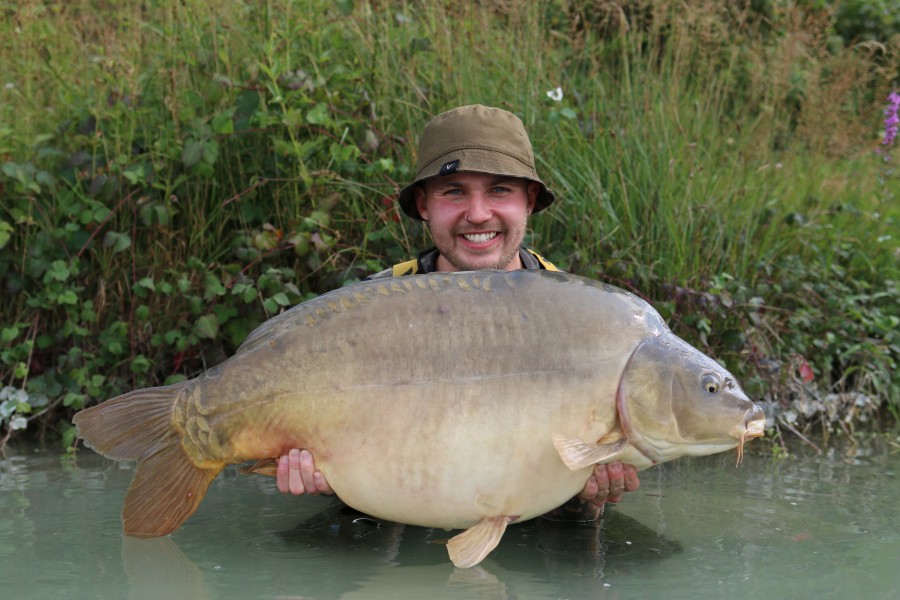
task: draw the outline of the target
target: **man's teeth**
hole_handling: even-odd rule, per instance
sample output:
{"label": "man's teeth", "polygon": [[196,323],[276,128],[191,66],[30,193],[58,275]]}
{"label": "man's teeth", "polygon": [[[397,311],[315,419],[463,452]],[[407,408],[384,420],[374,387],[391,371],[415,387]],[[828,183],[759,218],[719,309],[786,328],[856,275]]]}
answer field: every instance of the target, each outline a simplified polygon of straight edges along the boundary
{"label": "man's teeth", "polygon": [[497,233],[495,231],[490,233],[464,234],[465,239],[470,242],[478,244],[480,243],[484,243],[496,237]]}

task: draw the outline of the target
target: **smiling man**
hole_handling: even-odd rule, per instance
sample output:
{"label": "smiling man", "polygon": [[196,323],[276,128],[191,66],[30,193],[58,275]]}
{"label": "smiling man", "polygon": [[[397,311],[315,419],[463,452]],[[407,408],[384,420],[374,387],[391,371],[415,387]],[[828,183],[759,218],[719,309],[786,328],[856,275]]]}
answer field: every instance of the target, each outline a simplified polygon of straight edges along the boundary
{"label": "smiling man", "polygon": [[[406,216],[425,222],[435,246],[423,252],[415,259],[401,263],[374,275],[370,279],[432,272],[486,269],[558,269],[535,252],[522,246],[529,216],[548,207],[556,198],[537,175],[531,143],[520,119],[510,112],[480,105],[458,107],[435,117],[426,125],[419,142],[416,179],[400,191],[399,204]],[[600,518],[605,503],[618,501],[624,492],[638,489],[639,481],[634,467],[616,462],[597,466],[580,494],[545,517],[556,520],[591,521]],[[279,459],[277,475],[278,490],[298,494],[333,493],[321,472],[315,469],[314,458],[309,451],[295,449]]]}
{"label": "smiling man", "polygon": [[480,105],[458,107],[435,117],[425,126],[419,142],[416,178],[399,192],[399,206],[408,217],[425,222],[436,246],[420,254],[417,260],[407,261],[370,277],[396,276],[437,271],[475,270],[488,268],[505,270],[546,268],[557,269],[535,253],[522,247],[529,216],[548,207],[556,198],[537,174],[531,143],[520,119],[510,112]]}
{"label": "smiling man", "polygon": [[540,184],[521,179],[467,172],[427,180],[415,189],[416,205],[420,217],[429,223],[429,228],[436,247],[440,249],[436,259],[436,271],[489,269],[511,270],[524,268],[518,253],[525,233],[527,215],[532,212]]}

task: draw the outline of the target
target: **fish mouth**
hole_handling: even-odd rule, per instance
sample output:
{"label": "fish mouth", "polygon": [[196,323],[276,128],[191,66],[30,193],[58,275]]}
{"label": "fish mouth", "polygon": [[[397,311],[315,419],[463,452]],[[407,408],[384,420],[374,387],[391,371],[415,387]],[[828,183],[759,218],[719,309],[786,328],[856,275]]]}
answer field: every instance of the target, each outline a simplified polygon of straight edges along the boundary
{"label": "fish mouth", "polygon": [[754,404],[752,408],[747,412],[743,421],[732,430],[731,435],[739,441],[737,449],[737,458],[736,467],[739,467],[743,459],[744,451],[744,445],[746,441],[764,436],[766,420],[765,415],[760,407]]}

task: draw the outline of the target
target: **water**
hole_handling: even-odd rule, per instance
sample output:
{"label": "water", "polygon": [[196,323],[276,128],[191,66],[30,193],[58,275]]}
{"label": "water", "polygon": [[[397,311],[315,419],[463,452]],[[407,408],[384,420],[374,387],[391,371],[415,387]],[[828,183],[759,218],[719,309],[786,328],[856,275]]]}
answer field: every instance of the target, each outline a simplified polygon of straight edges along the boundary
{"label": "water", "polygon": [[253,599],[488,599],[573,598],[626,599],[863,598],[871,600],[900,598],[900,526],[898,520],[900,437],[879,436],[862,446],[834,449],[820,456],[805,446],[794,447],[790,458],[779,460],[752,454],[735,470],[733,453],[697,459],[682,459],[641,473],[642,487],[608,512],[599,526],[560,525],[537,520],[511,526],[500,545],[481,566],[466,570],[452,568],[441,541],[450,536],[445,531],[377,524],[343,512],[326,498],[295,498],[276,493],[272,479],[242,476],[230,468],[214,482],[197,513],[174,535],[149,541],[123,537],[118,514],[133,471],[128,467],[80,450],[75,460],[32,449],[11,449],[0,462],[0,595],[4,598]]}

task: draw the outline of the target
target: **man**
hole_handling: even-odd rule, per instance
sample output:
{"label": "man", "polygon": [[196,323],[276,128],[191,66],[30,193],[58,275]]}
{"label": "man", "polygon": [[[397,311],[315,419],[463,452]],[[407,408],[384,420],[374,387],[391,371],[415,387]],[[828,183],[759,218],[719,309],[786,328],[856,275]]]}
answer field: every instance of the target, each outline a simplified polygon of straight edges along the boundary
{"label": "man", "polygon": [[[402,263],[374,275],[369,279],[438,271],[544,269],[559,270],[536,253],[522,246],[529,215],[547,208],[556,198],[537,175],[531,144],[520,118],[504,110],[477,105],[460,107],[438,115],[426,125],[419,143],[417,173],[414,181],[401,190],[398,203],[406,216],[426,222],[435,247],[420,254],[417,259]],[[544,517],[555,520],[593,521],[601,517],[605,503],[618,501],[624,492],[638,489],[639,481],[634,467],[616,462],[597,466],[580,494]],[[322,474],[315,469],[314,458],[309,451],[295,449],[280,458],[277,473],[278,490],[295,494],[333,493]]]}

